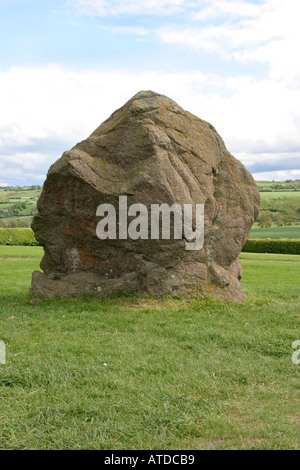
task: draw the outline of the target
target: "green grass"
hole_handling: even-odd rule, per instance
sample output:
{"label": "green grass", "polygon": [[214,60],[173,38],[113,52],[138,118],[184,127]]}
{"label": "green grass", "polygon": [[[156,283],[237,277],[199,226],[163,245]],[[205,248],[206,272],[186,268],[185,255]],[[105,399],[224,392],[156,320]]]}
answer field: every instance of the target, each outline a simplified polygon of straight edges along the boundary
{"label": "green grass", "polygon": [[[260,206],[260,211],[270,211],[274,216],[276,212],[280,212],[286,222],[300,222],[299,215],[300,217],[300,191],[284,191],[260,192],[261,199]],[[269,228],[263,229],[258,228],[257,224],[254,224],[250,233],[250,238],[300,238],[300,226],[290,226],[288,225],[280,227],[274,226]]]}
{"label": "green grass", "polygon": [[[239,257],[241,260],[245,259],[252,260],[256,260],[275,261],[287,261],[300,262],[300,255],[281,254],[265,253],[253,253],[241,252]],[[1,246],[0,248],[0,256],[1,254]]]}
{"label": "green grass", "polygon": [[279,211],[283,213],[291,211],[299,211],[300,205],[300,191],[288,192],[281,191],[275,192],[260,192],[261,199],[260,206],[260,210],[264,210]]}
{"label": "green grass", "polygon": [[0,272],[0,338],[6,342],[8,364],[0,366],[0,449],[299,449],[299,367],[291,362],[292,342],[299,339],[299,292],[298,283],[300,267],[297,263],[268,262],[258,259],[242,260],[244,272],[243,283],[249,298],[243,304],[198,299],[156,300],[150,297],[131,297],[99,301],[84,299],[30,301],[28,294],[32,270],[38,269],[41,247],[1,247]]}
{"label": "green grass", "polygon": [[273,191],[271,192],[265,192],[261,193],[261,198],[263,198],[265,200],[272,200],[277,199],[275,200],[283,199],[287,200],[288,199],[295,199],[299,200],[300,198],[300,192],[298,191]]}
{"label": "green grass", "polygon": [[8,208],[12,206],[13,206],[13,202],[7,202],[9,203],[4,203],[0,204],[0,209]]}
{"label": "green grass", "polygon": [[36,203],[30,203],[32,204],[28,204],[28,205],[25,210],[24,208],[20,213],[21,216],[30,216],[31,214],[32,209],[36,207]]}
{"label": "green grass", "polygon": [[0,259],[1,257],[8,258],[34,258],[41,259],[41,256],[42,258],[44,252],[43,247],[37,246],[26,246],[28,247],[14,245],[16,246],[6,246],[0,245]]}
{"label": "green grass", "polygon": [[279,227],[277,226],[273,226],[269,228],[259,228],[258,226],[254,226],[250,231],[249,238],[266,238],[277,239],[284,238],[293,239],[300,238],[300,225],[295,226],[283,226]]}

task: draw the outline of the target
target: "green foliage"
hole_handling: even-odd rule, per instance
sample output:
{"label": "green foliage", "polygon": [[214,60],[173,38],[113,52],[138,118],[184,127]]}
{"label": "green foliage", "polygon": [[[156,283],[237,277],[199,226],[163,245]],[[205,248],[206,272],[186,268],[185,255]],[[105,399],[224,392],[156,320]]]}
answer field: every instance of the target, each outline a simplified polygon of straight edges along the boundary
{"label": "green foliage", "polygon": [[242,250],[243,252],[266,253],[296,254],[300,255],[300,240],[289,240],[267,239],[248,239]]}
{"label": "green foliage", "polygon": [[258,218],[258,223],[259,227],[263,228],[267,228],[272,226],[272,220],[270,211],[261,211]]}
{"label": "green foliage", "polygon": [[283,225],[291,225],[300,222],[300,191],[274,191],[270,192],[261,192],[260,215],[259,213],[258,221],[260,220],[264,213],[272,213],[274,222],[276,223],[275,219],[275,214],[279,212],[281,214],[283,221]]}
{"label": "green foliage", "polygon": [[0,228],[0,245],[11,245],[30,246],[34,246],[39,245],[35,238],[32,230],[27,228]]}
{"label": "green foliage", "polygon": [[284,224],[283,217],[281,213],[282,212],[275,212],[273,219],[277,226],[282,226]]}
{"label": "green foliage", "polygon": [[9,218],[0,218],[0,227],[3,228],[30,228],[31,226],[32,221],[33,217],[11,218],[13,217]]}

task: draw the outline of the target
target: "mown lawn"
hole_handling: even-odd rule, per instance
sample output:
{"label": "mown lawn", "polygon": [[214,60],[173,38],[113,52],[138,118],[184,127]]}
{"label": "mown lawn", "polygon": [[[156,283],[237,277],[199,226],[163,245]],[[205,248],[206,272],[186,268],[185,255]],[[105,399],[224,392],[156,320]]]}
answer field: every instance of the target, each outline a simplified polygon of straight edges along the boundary
{"label": "mown lawn", "polygon": [[[299,262],[300,264],[300,255],[288,254],[284,254],[262,253],[257,253],[241,252],[239,256],[240,260],[246,259],[255,260],[276,261],[282,261]],[[1,254],[1,246],[0,248],[0,256]]]}
{"label": "mown lawn", "polygon": [[249,235],[250,238],[266,238],[277,239],[284,238],[293,239],[300,238],[300,225],[284,226],[277,226],[273,225],[272,227],[266,228],[259,228],[256,222],[252,228]]}
{"label": "mown lawn", "polygon": [[292,363],[292,342],[299,339],[299,283],[300,265],[295,258],[289,262],[250,258],[242,260],[244,272],[243,284],[248,296],[243,304],[199,299],[158,300],[148,297],[133,297],[95,301],[90,299],[48,300],[32,300],[28,294],[32,270],[38,269],[41,247],[0,247],[0,340],[6,341],[7,365],[0,365],[0,449],[299,449],[299,366]]}

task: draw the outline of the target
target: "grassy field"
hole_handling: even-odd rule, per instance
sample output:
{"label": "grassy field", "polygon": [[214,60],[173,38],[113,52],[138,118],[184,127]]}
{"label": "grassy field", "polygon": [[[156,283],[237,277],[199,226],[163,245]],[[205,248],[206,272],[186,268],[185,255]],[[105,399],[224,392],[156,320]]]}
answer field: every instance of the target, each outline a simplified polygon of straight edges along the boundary
{"label": "grassy field", "polygon": [[277,191],[273,192],[260,192],[260,210],[264,210],[279,211],[283,213],[291,211],[297,212],[300,207],[300,191]]}
{"label": "grassy field", "polygon": [[264,201],[275,200],[287,200],[294,199],[299,200],[300,198],[300,191],[275,191],[273,192],[263,192],[261,193],[261,197]]}
{"label": "grassy field", "polygon": [[0,339],[5,341],[7,349],[7,365],[0,365],[0,449],[299,449],[299,366],[292,363],[292,342],[299,339],[299,257],[287,255],[258,255],[243,253],[243,284],[249,298],[243,304],[237,304],[198,299],[155,300],[149,297],[133,297],[95,301],[88,298],[50,301],[31,299],[28,294],[31,272],[38,267],[42,249],[38,247],[0,247]]}
{"label": "grassy field", "polygon": [[[253,253],[241,252],[239,257],[241,261],[245,259],[254,260],[277,261],[281,261],[300,262],[300,255],[288,254],[284,254],[262,253]],[[0,257],[1,255],[1,246],[0,248]],[[9,247],[12,248],[14,247]]]}
{"label": "grassy field", "polygon": [[41,186],[35,186],[13,187],[5,188],[0,186],[0,226],[6,227],[25,227],[29,227],[33,216],[36,211],[37,201],[41,192]]}
{"label": "grassy field", "polygon": [[259,228],[256,222],[250,232],[249,238],[266,238],[277,239],[284,238],[293,239],[300,238],[300,225],[284,226],[277,226],[273,225],[272,227],[268,228]]}
{"label": "grassy field", "polygon": [[[273,219],[272,226],[269,228],[259,228],[257,223],[254,224],[250,233],[250,237],[255,238],[300,238],[300,225],[295,225],[300,223],[300,182],[270,183],[272,182],[266,183],[257,184],[260,190],[261,201],[260,206],[260,216],[267,210]],[[275,218],[279,215],[281,216],[281,222],[284,226],[278,226],[274,223],[279,220]],[[261,189],[269,186],[273,190],[269,192]],[[291,187],[297,187],[297,190],[287,189]],[[279,186],[283,190],[277,190]]]}
{"label": "grassy field", "polygon": [[300,191],[300,180],[289,180],[287,181],[256,181],[257,187],[258,185],[259,190],[264,192],[267,191],[277,192],[278,191]]}
{"label": "grassy field", "polygon": [[44,252],[43,247],[39,246],[10,246],[0,245],[0,259],[11,258],[20,258],[41,259],[41,256],[42,258]]}

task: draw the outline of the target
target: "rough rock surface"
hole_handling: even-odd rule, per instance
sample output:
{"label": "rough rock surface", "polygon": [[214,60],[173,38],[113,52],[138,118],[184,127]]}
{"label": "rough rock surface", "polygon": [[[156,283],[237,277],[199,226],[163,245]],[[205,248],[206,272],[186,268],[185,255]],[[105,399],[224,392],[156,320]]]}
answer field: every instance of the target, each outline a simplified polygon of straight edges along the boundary
{"label": "rough rock surface", "polygon": [[[37,240],[43,245],[45,253],[41,263],[42,272],[34,271],[32,279],[31,294],[35,296],[76,296],[86,293],[99,297],[124,291],[147,292],[155,294],[184,295],[206,294],[211,296],[239,301],[245,297],[240,284],[242,272],[238,256],[248,236],[250,229],[258,214],[259,206],[259,193],[253,178],[243,165],[228,152],[223,141],[212,125],[185,111],[171,99],[150,91],[141,91],[118,110],[86,139],[67,152],[50,167],[38,205],[38,213],[35,217],[32,226]],[[103,203],[109,203],[118,208],[119,195],[128,195],[128,204],[143,203],[148,207],[152,204],[205,204],[205,236],[203,249],[196,251],[186,251],[184,239],[156,240],[100,240],[96,235],[96,226],[100,219],[96,215],[96,208]]]}

